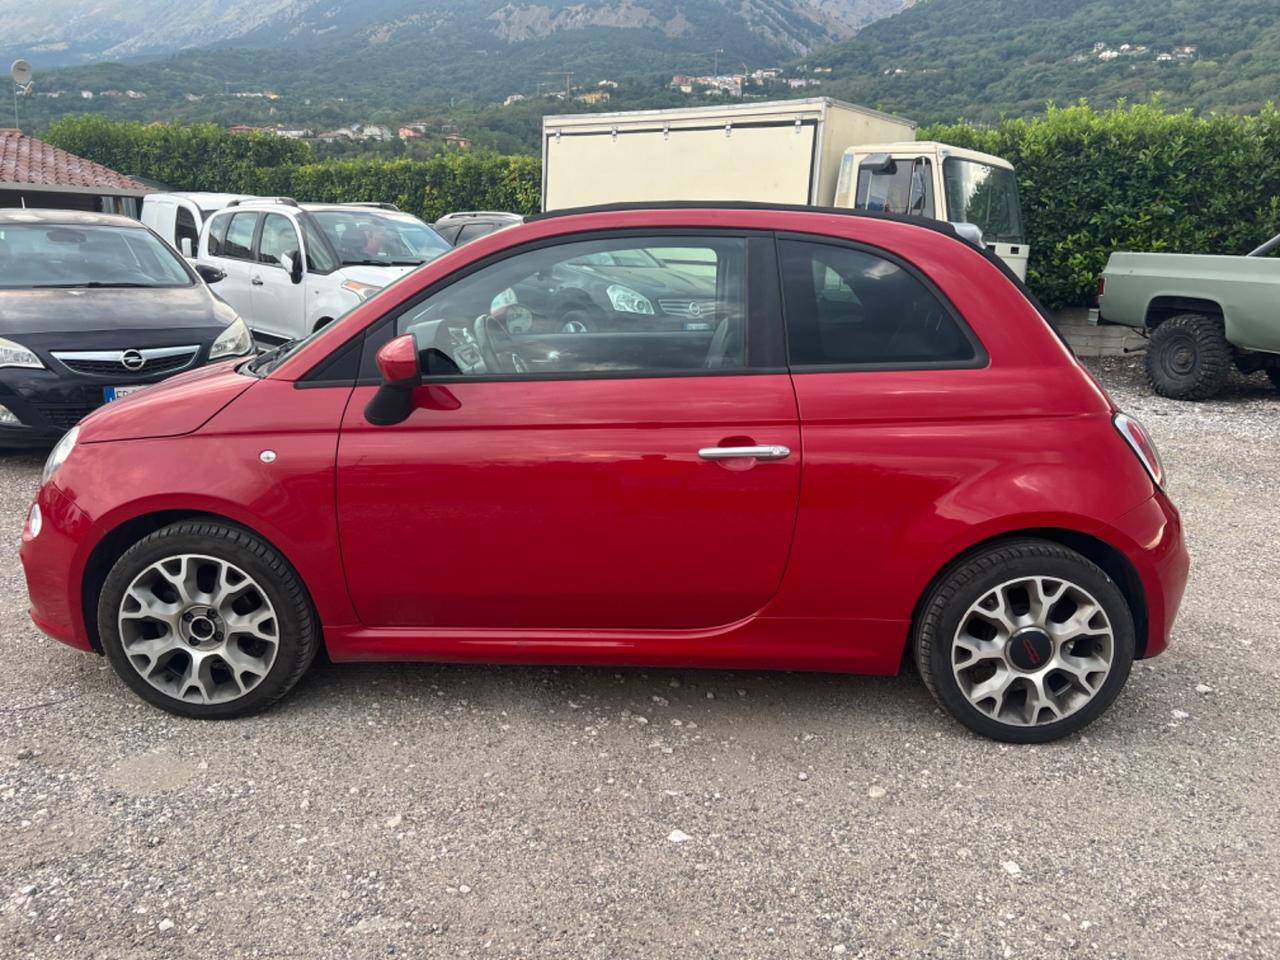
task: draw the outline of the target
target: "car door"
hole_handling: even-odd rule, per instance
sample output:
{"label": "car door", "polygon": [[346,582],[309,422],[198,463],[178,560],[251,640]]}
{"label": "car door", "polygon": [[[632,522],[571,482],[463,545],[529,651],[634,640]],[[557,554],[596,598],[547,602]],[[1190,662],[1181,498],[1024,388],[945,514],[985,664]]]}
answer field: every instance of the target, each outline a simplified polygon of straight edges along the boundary
{"label": "car door", "polygon": [[253,262],[253,242],[259,214],[251,212],[227,212],[215,215],[210,222],[205,251],[201,261],[222,270],[226,276],[216,286],[216,294],[236,310],[252,330],[257,330],[253,309],[253,287],[251,279],[255,266]]}
{"label": "car door", "polygon": [[268,213],[264,215],[255,250],[256,265],[251,274],[253,312],[257,332],[281,339],[293,339],[306,335],[306,282],[296,283],[282,264],[282,257],[289,256],[296,262],[302,262],[302,248],[296,227],[289,217],[278,213]]}
{"label": "car door", "polygon": [[[765,609],[781,584],[794,526],[800,474],[799,431],[794,391],[782,361],[782,332],[771,238],[708,232],[697,236],[622,235],[521,249],[396,311],[365,343],[365,364],[380,343],[405,330],[415,334],[427,373],[408,419],[393,427],[372,426],[363,412],[378,388],[362,379],[345,414],[336,464],[342,557],[360,621],[371,626],[551,629],[698,629],[734,623]],[[528,308],[512,297],[522,281],[593,252],[657,247],[697,249],[699,259],[715,262],[717,299],[715,329],[540,333],[548,325],[512,324],[526,335],[505,330]]]}

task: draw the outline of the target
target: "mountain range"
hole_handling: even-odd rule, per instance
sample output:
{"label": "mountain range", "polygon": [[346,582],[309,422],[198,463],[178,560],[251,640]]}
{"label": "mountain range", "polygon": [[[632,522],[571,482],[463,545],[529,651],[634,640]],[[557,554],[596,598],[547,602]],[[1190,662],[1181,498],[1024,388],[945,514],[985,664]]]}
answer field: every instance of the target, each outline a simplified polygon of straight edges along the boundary
{"label": "mountain range", "polygon": [[498,49],[542,41],[558,35],[611,31],[636,39],[637,60],[654,41],[681,50],[721,47],[729,58],[797,56],[817,46],[846,38],[873,21],[909,6],[913,0],[545,0],[530,2],[487,0],[346,0],[99,0],[46,0],[38,5],[22,0],[0,0],[1,55],[22,56],[53,66],[159,56],[198,47],[274,49],[375,48],[447,39]]}

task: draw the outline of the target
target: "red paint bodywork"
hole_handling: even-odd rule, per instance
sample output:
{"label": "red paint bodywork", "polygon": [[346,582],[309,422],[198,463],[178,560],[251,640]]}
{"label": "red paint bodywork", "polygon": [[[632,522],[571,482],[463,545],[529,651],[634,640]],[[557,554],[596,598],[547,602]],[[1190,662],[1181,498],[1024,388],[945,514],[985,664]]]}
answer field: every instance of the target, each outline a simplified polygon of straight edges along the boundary
{"label": "red paint bodywork", "polygon": [[[779,668],[890,673],[898,669],[917,603],[935,576],[961,553],[994,538],[1035,530],[1090,537],[1122,555],[1136,581],[1145,655],[1164,650],[1186,581],[1188,562],[1177,512],[1111,424],[1116,408],[1017,288],[987,258],[953,238],[909,224],[809,211],[676,209],[596,212],[538,221],[478,240],[409,275],[332,325],[264,380],[247,377],[228,364],[176,379],[87,418],[72,456],[38,495],[44,531],[21,546],[36,623],[49,635],[86,650],[95,643],[84,613],[98,558],[121,548],[116,532],[158,517],[211,513],[249,527],[274,545],[297,569],[312,595],[334,660],[408,659]],[[299,386],[300,378],[398,305],[474,262],[533,241],[590,231],[683,227],[763,230],[844,238],[889,250],[924,271],[966,319],[991,358],[981,369],[455,383],[418,386],[410,418],[394,427],[372,426],[363,417],[374,386]],[[719,445],[783,444],[794,452],[781,462],[702,461],[696,450]]]}

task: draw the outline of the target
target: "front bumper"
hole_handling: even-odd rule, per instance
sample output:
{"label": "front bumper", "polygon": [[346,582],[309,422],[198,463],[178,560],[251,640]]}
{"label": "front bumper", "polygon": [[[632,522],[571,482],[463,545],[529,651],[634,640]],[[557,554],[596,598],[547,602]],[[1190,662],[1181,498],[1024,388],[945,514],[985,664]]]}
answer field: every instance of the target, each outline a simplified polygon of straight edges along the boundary
{"label": "front bumper", "polygon": [[36,503],[40,507],[42,521],[39,534],[33,537],[29,515],[24,525],[19,553],[27,583],[32,621],[41,631],[52,638],[81,650],[93,650],[80,605],[82,563],[79,555],[81,544],[89,542],[92,525],[91,519],[52,483],[43,486],[37,494]]}

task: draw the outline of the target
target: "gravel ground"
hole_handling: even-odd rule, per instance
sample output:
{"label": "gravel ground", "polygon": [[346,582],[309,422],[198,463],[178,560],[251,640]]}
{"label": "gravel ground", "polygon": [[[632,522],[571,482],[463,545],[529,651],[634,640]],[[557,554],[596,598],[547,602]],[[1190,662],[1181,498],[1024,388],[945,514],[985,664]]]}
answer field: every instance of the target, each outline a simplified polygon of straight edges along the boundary
{"label": "gravel ground", "polygon": [[[1260,378],[1238,381],[1225,399],[1201,405],[1164,402],[1142,388],[1133,360],[1097,366],[1121,403],[1146,421],[1162,447],[1187,524],[1196,568],[1170,653],[1137,668],[1121,700],[1084,735],[1046,747],[1016,748],[976,739],[938,712],[916,678],[433,666],[318,666],[282,706],[257,720],[216,724],[182,721],[140,705],[101,661],[41,638],[25,619],[22,574],[12,554],[0,587],[0,956],[8,958],[293,957],[747,958],[752,957],[1275,957],[1280,954],[1280,766],[1275,708],[1280,687],[1280,497],[1280,400]],[[15,532],[38,479],[39,455],[0,456],[0,518]]]}

